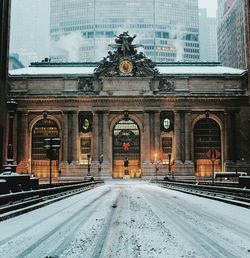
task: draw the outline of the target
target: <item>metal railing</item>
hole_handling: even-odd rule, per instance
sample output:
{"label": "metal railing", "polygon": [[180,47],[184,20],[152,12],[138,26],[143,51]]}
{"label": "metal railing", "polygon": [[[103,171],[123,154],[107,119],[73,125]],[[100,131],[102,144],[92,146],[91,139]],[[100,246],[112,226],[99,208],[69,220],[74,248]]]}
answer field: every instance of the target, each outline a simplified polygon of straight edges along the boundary
{"label": "metal railing", "polygon": [[244,207],[250,208],[250,189],[246,189],[234,187],[215,185],[204,185],[185,183],[179,182],[161,181],[157,181],[158,184],[163,187],[191,194],[200,196],[225,202],[237,205]]}
{"label": "metal railing", "polygon": [[75,183],[66,185],[43,189],[26,191],[14,193],[0,195],[0,214],[31,206],[44,201],[48,199],[55,199],[61,197],[59,196],[64,196],[65,199],[67,195],[70,196],[79,192],[89,190],[100,184],[104,181],[98,180],[99,181],[79,182]]}

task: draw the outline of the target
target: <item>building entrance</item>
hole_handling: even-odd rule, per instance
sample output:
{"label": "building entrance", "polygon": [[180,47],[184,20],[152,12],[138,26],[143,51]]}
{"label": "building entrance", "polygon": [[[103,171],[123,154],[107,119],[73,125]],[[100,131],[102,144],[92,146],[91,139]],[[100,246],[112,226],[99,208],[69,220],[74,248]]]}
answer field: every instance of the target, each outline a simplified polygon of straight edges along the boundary
{"label": "building entrance", "polygon": [[137,178],[141,177],[140,160],[140,131],[138,125],[133,121],[129,119],[125,119],[118,122],[115,126],[113,130],[113,178],[124,178],[124,174],[132,178]]}
{"label": "building entrance", "polygon": [[[32,173],[36,175],[39,178],[49,178],[49,162],[46,149],[44,147],[44,139],[50,137],[58,137],[59,135],[59,131],[57,126],[55,122],[51,120],[47,119],[41,119],[35,124],[32,130],[32,146],[31,159],[32,157],[31,164],[31,169]],[[53,156],[52,167],[52,177],[56,177],[57,176],[58,166],[58,153],[55,151],[52,156]]]}
{"label": "building entrance", "polygon": [[[215,120],[209,118],[205,118],[198,121],[194,128],[194,158],[195,164],[196,176],[203,177],[211,177],[213,168],[212,161],[209,159],[208,152],[213,149],[217,153],[221,153],[221,131],[219,126]],[[222,162],[220,154],[218,158],[214,162],[214,171],[217,172],[222,170],[221,164]]]}

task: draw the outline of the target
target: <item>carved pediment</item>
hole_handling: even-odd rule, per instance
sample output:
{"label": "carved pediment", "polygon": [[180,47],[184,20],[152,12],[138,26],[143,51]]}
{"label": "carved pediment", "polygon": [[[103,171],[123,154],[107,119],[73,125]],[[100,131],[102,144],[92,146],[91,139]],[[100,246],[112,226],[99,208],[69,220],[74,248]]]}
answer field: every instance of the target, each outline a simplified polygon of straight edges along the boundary
{"label": "carved pediment", "polygon": [[139,52],[135,49],[143,45],[135,44],[131,44],[136,36],[131,37],[128,33],[129,32],[125,32],[116,37],[115,44],[108,45],[116,49],[114,52],[109,51],[108,56],[103,58],[100,62],[98,66],[95,70],[95,74],[97,77],[101,76],[110,77],[117,76],[130,77],[153,76],[157,75],[158,71],[155,67],[155,63],[145,56],[142,52]]}

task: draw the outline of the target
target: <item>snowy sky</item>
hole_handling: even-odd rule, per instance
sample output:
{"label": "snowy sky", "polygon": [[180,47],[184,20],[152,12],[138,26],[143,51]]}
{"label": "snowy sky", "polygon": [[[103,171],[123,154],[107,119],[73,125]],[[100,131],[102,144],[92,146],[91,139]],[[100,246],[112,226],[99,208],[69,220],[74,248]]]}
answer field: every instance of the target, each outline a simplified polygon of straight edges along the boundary
{"label": "snowy sky", "polygon": [[207,8],[207,10],[208,16],[213,17],[217,16],[216,15],[217,5],[217,0],[198,0],[199,2],[199,8]]}

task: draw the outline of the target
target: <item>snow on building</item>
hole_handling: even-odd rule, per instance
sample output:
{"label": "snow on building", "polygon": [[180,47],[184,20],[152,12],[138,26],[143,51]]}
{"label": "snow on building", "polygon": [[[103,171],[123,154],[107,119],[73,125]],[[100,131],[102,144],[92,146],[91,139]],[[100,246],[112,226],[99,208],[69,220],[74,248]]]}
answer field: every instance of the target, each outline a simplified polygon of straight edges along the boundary
{"label": "snow on building", "polygon": [[[104,178],[122,178],[126,172],[131,177],[141,177],[164,176],[171,171],[177,177],[211,176],[212,170],[210,152],[215,152],[215,171],[250,171],[249,138],[248,133],[250,113],[246,70],[224,67],[217,63],[167,63],[155,64],[141,52],[137,51],[138,45],[132,43],[134,39],[125,32],[120,35],[111,46],[116,49],[98,63],[34,63],[31,67],[10,71],[9,95],[18,102],[18,113],[15,131],[19,131],[15,144],[17,164],[27,164],[30,172],[41,178],[48,178],[49,168],[43,139],[49,137],[61,137],[61,147],[53,162],[53,177],[70,177],[81,178],[87,174],[89,165],[91,174],[95,176],[99,174]],[[128,173],[125,169],[124,160],[128,160]]]}

